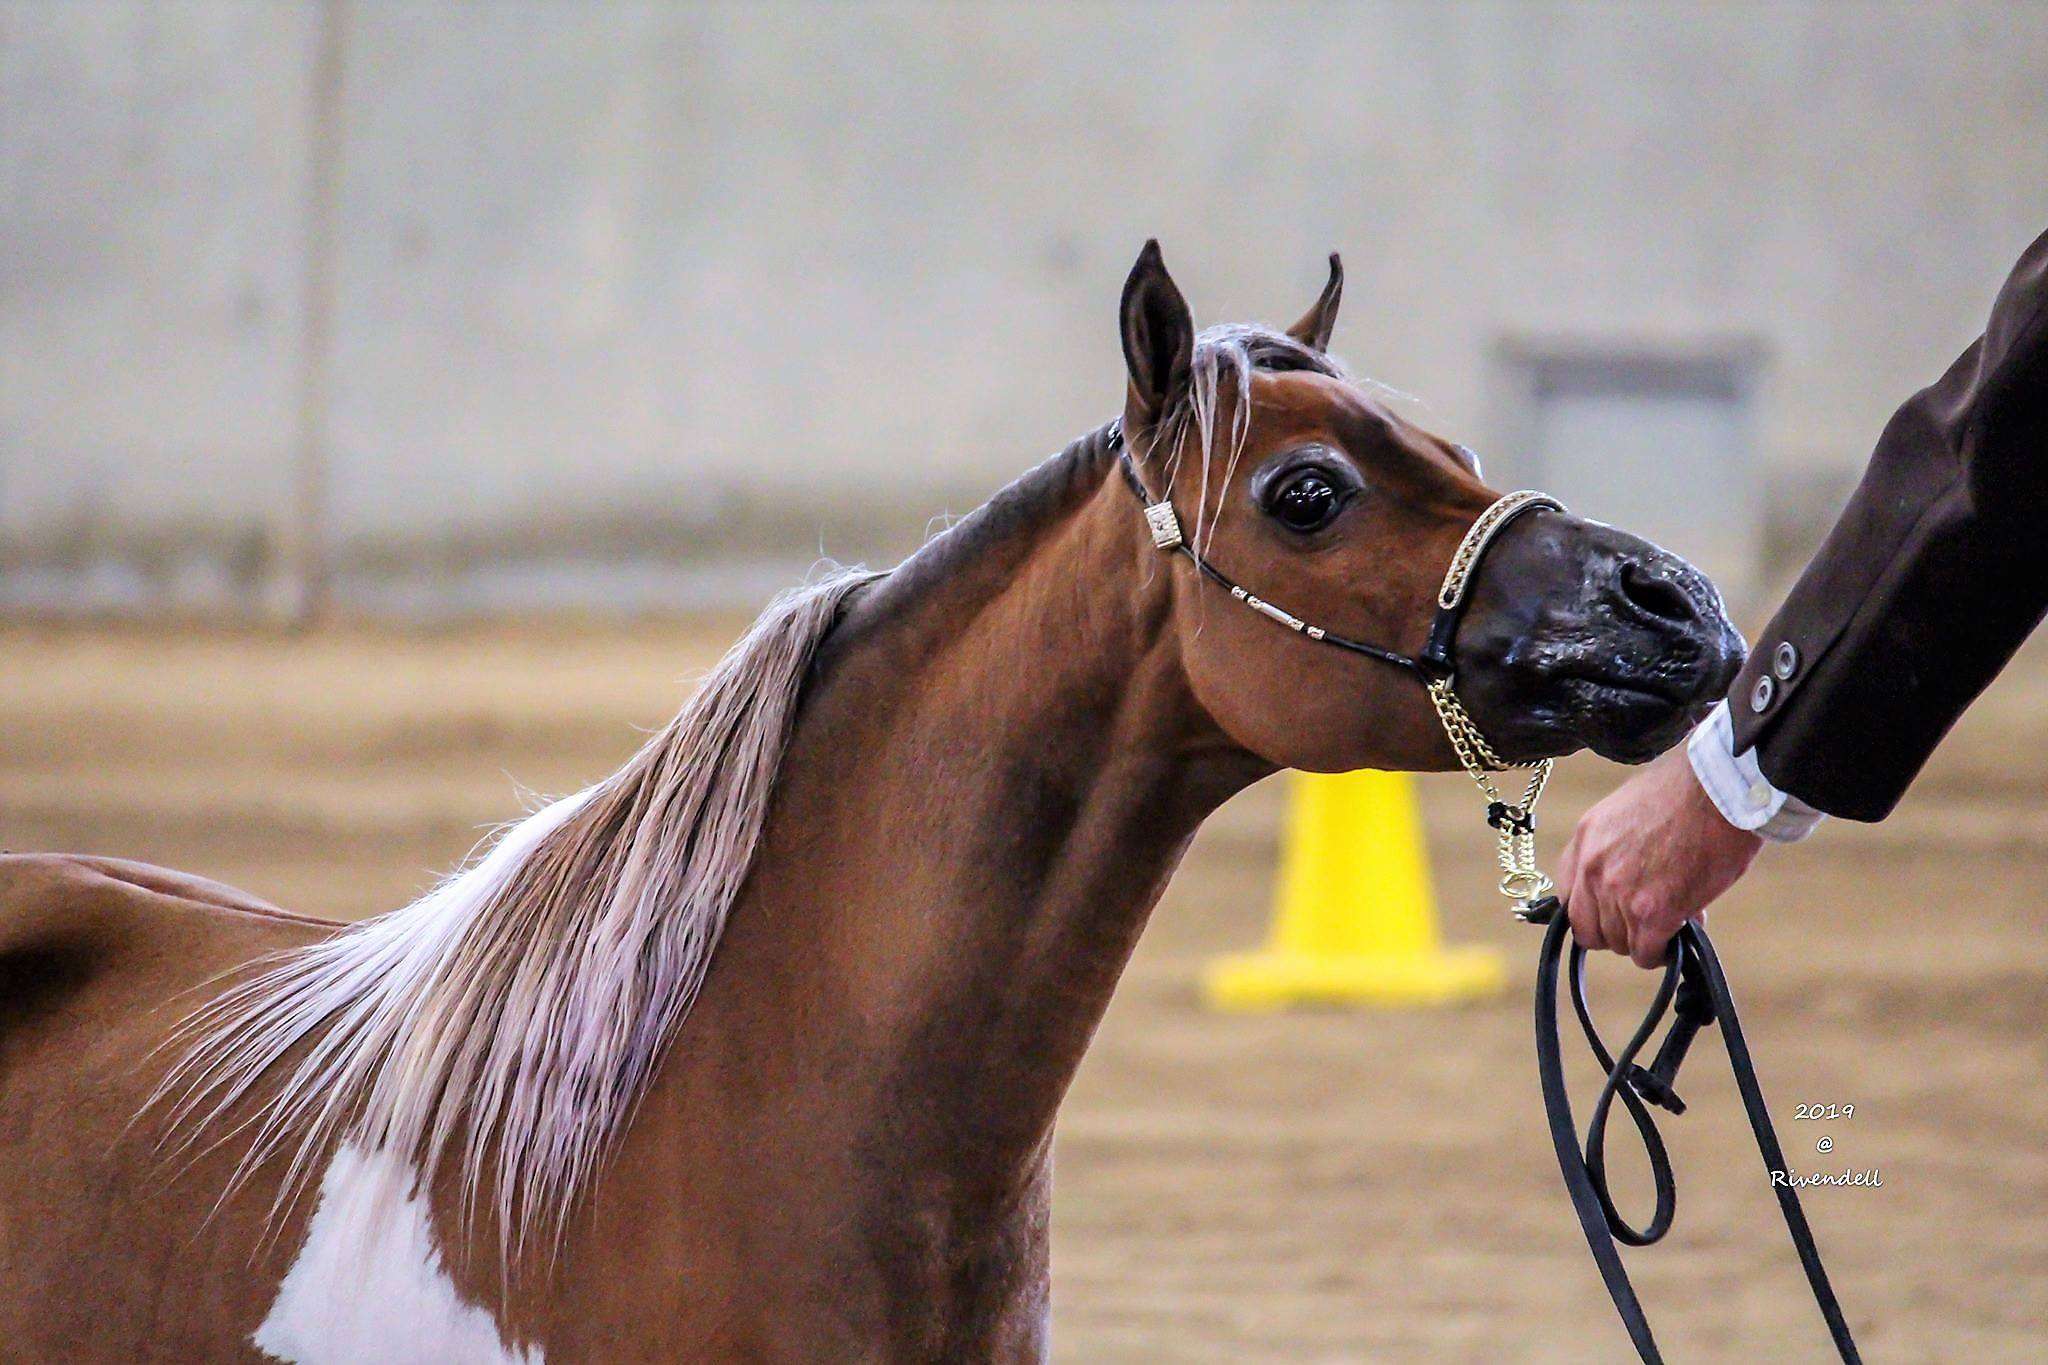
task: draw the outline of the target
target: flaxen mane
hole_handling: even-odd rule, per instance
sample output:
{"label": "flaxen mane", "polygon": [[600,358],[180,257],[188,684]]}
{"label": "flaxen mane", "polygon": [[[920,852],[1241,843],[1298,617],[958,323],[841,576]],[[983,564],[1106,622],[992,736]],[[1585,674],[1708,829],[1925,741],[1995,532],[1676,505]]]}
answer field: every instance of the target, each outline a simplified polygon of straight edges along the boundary
{"label": "flaxen mane", "polygon": [[691,1005],[754,853],[808,663],[848,595],[876,575],[846,570],[778,599],[720,662],[679,714],[614,775],[503,830],[480,858],[413,904],[283,955],[197,1012],[180,1027],[191,1048],[158,1088],[186,1142],[198,1140],[295,1047],[306,1046],[273,1093],[231,1117],[255,1135],[238,1178],[281,1149],[292,1155],[278,1207],[303,1188],[320,1157],[342,1138],[414,1162],[422,1189],[451,1161],[459,1161],[465,1211],[489,1188],[508,1251],[534,1232],[552,1238],[650,1083],[664,1047]]}
{"label": "flaxen mane", "polygon": [[[172,1041],[188,1046],[151,1098],[169,1105],[176,1149],[250,1134],[236,1183],[273,1155],[289,1155],[275,1210],[282,1210],[317,1174],[317,1162],[343,1142],[410,1162],[421,1190],[456,1170],[464,1217],[473,1217],[488,1192],[506,1254],[535,1239],[551,1247],[645,1092],[695,996],[754,855],[809,663],[851,593],[878,575],[846,570],[778,599],[717,666],[685,708],[617,773],[504,829],[472,864],[412,904],[276,958],[186,1019]],[[1240,401],[1254,369],[1344,373],[1331,358],[1263,327],[1213,327],[1197,339],[1188,398],[1162,421],[1151,448],[1166,451],[1169,488],[1184,458],[1196,459],[1201,480],[1197,535],[1207,511],[1220,412],[1232,409],[1222,487],[1245,443],[1250,405]]]}

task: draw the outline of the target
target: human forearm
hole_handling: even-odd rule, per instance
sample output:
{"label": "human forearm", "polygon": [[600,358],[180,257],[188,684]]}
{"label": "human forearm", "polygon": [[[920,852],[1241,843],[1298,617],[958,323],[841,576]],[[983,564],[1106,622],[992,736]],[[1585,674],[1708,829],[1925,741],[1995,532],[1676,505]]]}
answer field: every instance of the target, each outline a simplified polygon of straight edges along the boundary
{"label": "human forearm", "polygon": [[1892,808],[1949,728],[2031,632],[2048,604],[2048,559],[2037,552],[2040,518],[2048,506],[2048,234],[2031,245],[1996,298],[1985,332],[1939,380],[1901,406],[1882,435],[1861,485],[1764,634],[1729,697],[1735,752],[1753,749],[1768,781],[1823,811],[1863,820],[1881,819]]}

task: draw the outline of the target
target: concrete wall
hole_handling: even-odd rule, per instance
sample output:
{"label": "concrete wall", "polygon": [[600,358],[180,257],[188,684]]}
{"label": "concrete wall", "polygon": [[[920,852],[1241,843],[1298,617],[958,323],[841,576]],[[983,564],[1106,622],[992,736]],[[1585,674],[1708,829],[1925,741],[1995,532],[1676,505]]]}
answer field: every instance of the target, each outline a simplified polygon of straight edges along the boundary
{"label": "concrete wall", "polygon": [[[750,595],[818,552],[885,558],[1116,407],[1115,295],[1138,243],[1156,233],[1201,319],[1293,317],[1319,286],[1324,252],[1343,249],[1350,276],[1337,344],[1356,367],[1424,399],[1420,419],[1487,449],[1515,428],[1499,401],[1502,338],[1753,339],[1764,355],[1755,419],[1766,501],[1787,524],[1810,522],[1858,466],[1889,409],[1968,342],[2008,262],[2048,221],[2048,6],[2003,4],[659,5],[359,3],[349,7],[341,132],[330,515],[344,601],[397,608]],[[0,2],[0,604],[231,602],[261,594],[292,483],[317,4]],[[1512,482],[1514,451],[1491,449],[1490,466]]]}

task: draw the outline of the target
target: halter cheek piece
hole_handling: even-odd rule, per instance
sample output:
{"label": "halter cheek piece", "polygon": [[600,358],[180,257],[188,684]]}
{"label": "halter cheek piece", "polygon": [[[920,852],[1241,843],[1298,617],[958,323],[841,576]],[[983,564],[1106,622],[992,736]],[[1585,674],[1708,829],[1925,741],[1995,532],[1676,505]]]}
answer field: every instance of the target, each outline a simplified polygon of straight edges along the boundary
{"label": "halter cheek piece", "polygon": [[[1526,916],[1531,905],[1552,889],[1552,882],[1535,866],[1534,809],[1551,772],[1552,759],[1514,764],[1499,757],[1455,695],[1455,638],[1470,584],[1488,547],[1517,517],[1537,509],[1565,510],[1560,501],[1530,489],[1506,494],[1474,519],[1451,559],[1437,597],[1436,607],[1424,648],[1414,656],[1328,631],[1247,590],[1204,558],[1185,537],[1170,499],[1153,499],[1136,466],[1118,421],[1112,425],[1108,441],[1118,452],[1122,476],[1140,502],[1155,548],[1187,557],[1203,577],[1225,589],[1234,600],[1308,639],[1408,671],[1424,686],[1459,762],[1488,798],[1488,823],[1497,831],[1502,893],[1516,903],[1517,913]],[[1494,782],[1493,774],[1522,767],[1532,773],[1519,800],[1510,803]]]}
{"label": "halter cheek piece", "polygon": [[[1654,1365],[1662,1358],[1616,1245],[1653,1245],[1670,1230],[1675,1212],[1675,1181],[1667,1150],[1648,1110],[1652,1104],[1679,1115],[1686,1108],[1673,1086],[1680,1066],[1700,1029],[1721,1024],[1731,1067],[1785,1223],[1837,1351],[1846,1363],[1860,1359],[1789,1176],[1721,968],[1704,928],[1688,922],[1675,939],[1658,992],[1641,1024],[1618,1055],[1611,1055],[1593,1023],[1584,988],[1585,949],[1565,946],[1570,924],[1548,878],[1534,866],[1534,807],[1551,772],[1551,759],[1512,765],[1494,751],[1455,695],[1455,636],[1470,582],[1490,544],[1516,517],[1539,508],[1563,511],[1563,504],[1539,492],[1518,491],[1498,499],[1472,522],[1447,568],[1425,647],[1414,656],[1332,633],[1248,591],[1205,559],[1185,538],[1170,500],[1150,496],[1117,423],[1109,431],[1125,480],[1141,503],[1156,548],[1186,557],[1203,577],[1224,588],[1235,601],[1312,640],[1406,670],[1424,685],[1459,761],[1489,799],[1487,821],[1497,832],[1502,889],[1523,921],[1547,927],[1539,960],[1535,1005],[1539,1074],[1549,1125],[1564,1181],[1602,1278],[1641,1359]],[[1647,1225],[1636,1229],[1619,1212],[1608,1185],[1605,1158],[1606,1124],[1618,1099],[1642,1136],[1655,1190],[1655,1207]],[[1559,1030],[1560,967],[1578,1020],[1606,1077],[1582,1145],[1565,1086]],[[1517,766],[1532,773],[1520,801],[1509,804],[1493,782],[1493,774]],[[1675,1008],[1673,1025],[1648,1069],[1635,1062],[1667,1011]]]}

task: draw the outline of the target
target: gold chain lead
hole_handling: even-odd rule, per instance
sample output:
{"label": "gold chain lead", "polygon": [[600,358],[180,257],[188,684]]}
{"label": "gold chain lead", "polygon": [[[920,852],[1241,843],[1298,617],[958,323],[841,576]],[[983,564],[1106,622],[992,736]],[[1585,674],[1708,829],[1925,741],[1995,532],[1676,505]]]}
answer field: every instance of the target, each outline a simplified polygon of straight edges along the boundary
{"label": "gold chain lead", "polygon": [[[1552,880],[1537,868],[1533,813],[1548,781],[1553,761],[1547,758],[1530,763],[1508,763],[1493,750],[1453,692],[1449,679],[1435,679],[1428,684],[1428,693],[1459,762],[1489,800],[1488,821],[1497,831],[1497,859],[1501,873],[1499,890],[1514,903],[1519,914],[1554,888]],[[1530,769],[1530,775],[1519,801],[1510,803],[1492,778],[1493,774],[1519,768]]]}
{"label": "gold chain lead", "polygon": [[[1496,831],[1501,893],[1515,903],[1517,914],[1526,914],[1531,903],[1554,889],[1552,880],[1537,868],[1533,813],[1550,775],[1553,761],[1548,758],[1529,763],[1508,763],[1495,752],[1457,698],[1448,677],[1429,681],[1427,691],[1459,762],[1489,800],[1487,821]],[[1455,610],[1461,603],[1472,572],[1497,531],[1531,504],[1563,509],[1557,501],[1535,490],[1520,490],[1498,499],[1468,528],[1449,565],[1437,599],[1440,609]],[[1530,769],[1530,775],[1519,802],[1510,803],[1493,780],[1493,774],[1519,768]]]}

